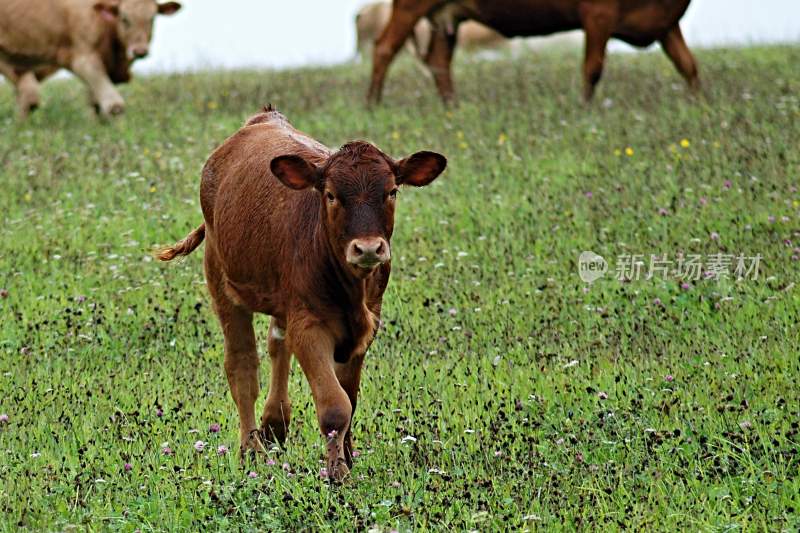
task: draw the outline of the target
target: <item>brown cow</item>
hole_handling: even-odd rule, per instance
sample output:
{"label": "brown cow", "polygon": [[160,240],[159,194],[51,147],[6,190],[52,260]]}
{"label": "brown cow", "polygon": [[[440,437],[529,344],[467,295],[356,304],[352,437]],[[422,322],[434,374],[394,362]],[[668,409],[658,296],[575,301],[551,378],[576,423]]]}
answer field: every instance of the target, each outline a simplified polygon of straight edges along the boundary
{"label": "brown cow", "polygon": [[[393,230],[396,197],[399,185],[424,186],[433,181],[446,167],[445,157],[432,152],[419,152],[397,162],[368,142],[349,142],[335,152],[293,128],[283,115],[268,107],[215,150],[203,168],[200,198],[205,222],[173,247],[163,250],[158,257],[165,261],[190,253],[207,237],[204,261],[207,284],[224,334],[225,369],[233,398],[239,411],[241,452],[263,451],[264,441],[284,442],[291,412],[287,388],[291,353],[297,357],[311,388],[320,428],[327,441],[327,466],[332,479],[341,480],[352,465],[351,419],[356,406],[362,362],[378,326],[383,294],[390,276],[390,240]],[[254,407],[259,388],[256,342],[252,321],[254,312],[271,315],[269,349],[272,370],[270,388],[259,427],[256,422]]]}
{"label": "brown cow", "polygon": [[3,0],[0,4],[0,72],[15,85],[19,115],[24,116],[39,103],[39,82],[60,68],[68,69],[84,81],[90,89],[92,100],[100,112],[106,115],[118,114],[124,110],[124,101],[113,84],[130,80],[130,62],[148,55],[153,20],[156,14],[174,14],[182,6],[176,2],[157,3],[153,0]]}
{"label": "brown cow", "polygon": [[582,28],[585,33],[585,55],[583,68],[584,100],[589,101],[601,76],[607,42],[612,36],[635,46],[646,47],[657,40],[693,90],[700,88],[696,63],[684,40],[678,22],[688,7],[690,0],[446,0],[394,0],[391,20],[376,44],[373,56],[372,77],[367,99],[371,103],[379,103],[387,69],[397,51],[421,17],[427,17],[435,23],[439,12],[445,9],[454,29],[449,30],[447,25],[437,24],[426,60],[432,70],[439,93],[446,102],[454,98],[450,67],[456,41],[455,32],[460,21],[470,19],[478,20],[508,37],[542,35]]}

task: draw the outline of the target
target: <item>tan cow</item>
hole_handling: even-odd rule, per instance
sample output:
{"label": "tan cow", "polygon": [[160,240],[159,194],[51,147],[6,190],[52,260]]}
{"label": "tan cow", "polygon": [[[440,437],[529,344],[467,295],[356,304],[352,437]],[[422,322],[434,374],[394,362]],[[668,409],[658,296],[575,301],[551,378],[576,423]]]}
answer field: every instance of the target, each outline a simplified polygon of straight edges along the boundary
{"label": "tan cow", "polygon": [[39,103],[39,82],[60,68],[68,69],[85,82],[89,88],[92,100],[101,114],[110,115],[122,113],[125,103],[113,84],[128,81],[131,62],[148,54],[155,14],[171,15],[182,7],[177,1],[158,4],[155,0],[1,0],[0,5],[0,71],[15,87],[20,115],[24,116]]}
{"label": "tan cow", "polygon": [[[357,38],[356,57],[359,59],[370,56],[374,43],[388,23],[391,14],[392,6],[390,2],[373,2],[362,7],[358,12],[355,18]],[[405,49],[421,59],[430,39],[430,29],[421,20],[405,43]]]}
{"label": "tan cow", "polygon": [[[389,2],[375,2],[363,6],[356,16],[357,46],[357,56],[362,57],[369,56],[372,50],[373,45],[389,22],[393,5]],[[435,25],[442,25],[455,31],[454,17],[446,6],[438,13],[433,24],[428,19],[422,19],[415,25],[414,30],[405,43],[405,48],[423,62],[428,51]],[[473,50],[502,47],[509,41],[499,33],[484,25],[473,21],[467,21],[458,25],[458,42],[465,50]]]}

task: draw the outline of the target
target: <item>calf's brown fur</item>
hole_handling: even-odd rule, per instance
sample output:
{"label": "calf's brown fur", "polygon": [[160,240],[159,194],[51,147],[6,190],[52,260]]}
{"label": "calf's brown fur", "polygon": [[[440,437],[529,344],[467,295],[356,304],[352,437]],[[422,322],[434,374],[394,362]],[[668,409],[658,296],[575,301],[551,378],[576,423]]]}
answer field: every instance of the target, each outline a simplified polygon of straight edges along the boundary
{"label": "calf's brown fur", "polygon": [[[424,186],[434,180],[446,167],[445,157],[432,152],[419,152],[397,162],[371,144],[361,141],[348,143],[335,152],[293,128],[284,116],[269,107],[251,119],[211,155],[202,172],[201,203],[205,222],[173,247],[163,250],[158,257],[166,261],[192,252],[206,238],[204,264],[207,283],[224,334],[225,368],[231,391],[239,412],[241,451],[262,451],[265,441],[284,442],[292,411],[287,389],[291,353],[295,355],[310,384],[320,429],[327,440],[328,473],[336,480],[346,475],[352,465],[351,419],[356,406],[362,362],[379,324],[382,297],[390,276],[390,248],[397,191],[399,185]],[[269,391],[260,424],[256,422],[254,406],[259,390],[256,342],[252,321],[254,312],[271,315],[269,349],[272,370]]]}
{"label": "calf's brown fur", "polygon": [[697,65],[683,38],[678,22],[688,8],[689,0],[394,0],[391,19],[374,46],[372,76],[368,97],[370,103],[380,102],[386,72],[396,53],[421,18],[426,17],[432,21],[435,27],[425,60],[431,70],[441,97],[446,101],[453,100],[454,94],[450,66],[455,48],[458,24],[465,20],[472,19],[491,27],[507,37],[543,35],[582,28],[585,34],[585,52],[583,68],[583,97],[587,101],[591,98],[602,73],[606,46],[609,39],[615,37],[635,46],[645,47],[657,41],[693,90],[699,88]]}

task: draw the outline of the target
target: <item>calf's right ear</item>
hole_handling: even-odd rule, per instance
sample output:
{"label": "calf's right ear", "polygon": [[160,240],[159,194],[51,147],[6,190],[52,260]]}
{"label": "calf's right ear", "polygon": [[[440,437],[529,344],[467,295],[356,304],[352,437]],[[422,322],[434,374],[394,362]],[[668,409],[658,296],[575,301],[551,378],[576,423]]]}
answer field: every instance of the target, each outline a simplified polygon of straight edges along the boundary
{"label": "calf's right ear", "polygon": [[295,190],[300,190],[318,186],[319,182],[320,172],[319,168],[297,155],[282,155],[271,160],[270,167],[271,172],[286,186]]}
{"label": "calf's right ear", "polygon": [[93,6],[94,10],[104,21],[115,23],[119,14],[119,4],[118,0],[102,0],[96,2]]}

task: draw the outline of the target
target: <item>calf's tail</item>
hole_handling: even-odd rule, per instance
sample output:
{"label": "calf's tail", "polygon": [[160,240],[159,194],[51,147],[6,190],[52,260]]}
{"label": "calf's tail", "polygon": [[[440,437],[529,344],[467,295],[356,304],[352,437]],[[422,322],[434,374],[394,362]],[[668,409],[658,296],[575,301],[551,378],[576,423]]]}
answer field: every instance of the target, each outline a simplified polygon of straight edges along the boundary
{"label": "calf's tail", "polygon": [[160,250],[156,253],[156,257],[162,261],[169,261],[179,256],[185,256],[191,253],[201,244],[205,237],[205,223],[203,223],[183,239],[171,247],[167,247]]}

